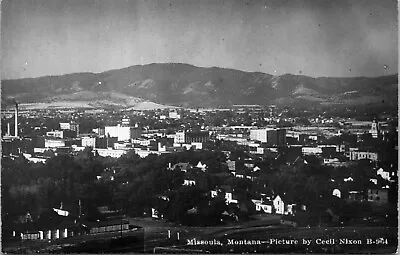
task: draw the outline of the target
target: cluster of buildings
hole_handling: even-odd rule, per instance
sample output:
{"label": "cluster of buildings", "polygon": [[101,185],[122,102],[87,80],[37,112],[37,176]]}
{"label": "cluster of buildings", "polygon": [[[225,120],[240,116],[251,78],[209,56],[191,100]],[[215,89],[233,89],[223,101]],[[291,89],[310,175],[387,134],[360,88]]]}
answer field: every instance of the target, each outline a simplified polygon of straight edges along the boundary
{"label": "cluster of buildings", "polygon": [[[47,131],[43,137],[39,137],[34,143],[33,151],[23,153],[32,162],[45,162],[46,158],[44,151],[52,150],[57,154],[57,150],[74,152],[82,150],[86,147],[91,147],[94,153],[104,157],[120,157],[133,149],[139,156],[144,157],[152,153],[157,155],[179,151],[192,148],[197,149],[203,149],[206,142],[218,140],[234,142],[247,148],[250,153],[255,155],[276,154],[281,146],[293,151],[299,152],[303,155],[312,155],[321,156],[324,164],[338,165],[346,162],[365,159],[376,162],[380,159],[378,152],[373,148],[361,148],[353,147],[347,144],[329,144],[325,142],[327,137],[338,136],[342,135],[341,130],[330,126],[324,127],[303,126],[287,128],[279,128],[273,125],[262,127],[241,125],[237,126],[210,126],[198,128],[181,128],[172,133],[167,134],[165,130],[150,129],[146,127],[139,127],[138,123],[132,126],[130,118],[125,117],[115,125],[107,125],[103,127],[95,128],[89,133],[80,133],[80,125],[76,121],[60,122],[58,130]],[[367,132],[375,139],[379,139],[386,131],[380,129],[380,125],[374,120],[366,130],[366,122],[344,122],[340,123],[348,129],[355,128],[359,135]],[[18,104],[15,108],[15,131],[13,136],[10,131],[9,124],[7,133],[3,136],[3,140],[10,140],[19,138],[18,133]],[[160,115],[159,118],[167,118],[177,120],[184,118],[175,110],[165,115]]]}
{"label": "cluster of buildings", "polygon": [[[237,210],[249,210],[249,206],[253,208],[257,213],[266,214],[273,214],[284,215],[293,217],[297,215],[307,213],[309,208],[304,204],[296,203],[289,198],[286,193],[279,194],[274,192],[271,188],[267,186],[260,167],[251,157],[240,161],[227,159],[225,163],[229,170],[229,173],[217,173],[215,174],[207,172],[210,167],[200,161],[196,164],[192,165],[186,162],[181,162],[174,165],[169,164],[167,169],[171,171],[180,171],[184,172],[183,186],[195,186],[203,190],[208,190],[208,195],[210,199],[220,196],[224,198],[228,209],[223,214],[237,220]],[[331,196],[351,202],[354,201],[363,202],[368,202],[375,206],[387,205],[389,202],[389,187],[394,184],[397,179],[397,175],[394,168],[385,170],[381,167],[379,169],[375,168],[366,176],[352,177],[336,177],[330,180],[332,184]],[[235,190],[234,186],[227,184],[226,180],[233,177],[244,179],[252,183],[250,187],[246,192],[250,195],[252,206],[244,202],[249,198],[241,193],[244,191]],[[304,165],[309,163],[303,157],[299,156],[292,162],[287,162],[287,165],[298,164]],[[324,212],[331,220],[338,221],[338,217],[334,212],[334,207]],[[152,218],[163,218],[163,214],[159,212],[159,208],[152,208]],[[210,182],[210,176],[220,179],[221,186],[213,186]],[[355,183],[361,182],[359,178],[367,178],[369,181],[369,185],[361,187]],[[169,199],[165,194],[158,197],[168,203]],[[190,208],[187,213],[195,213],[199,208]],[[288,221],[287,224],[297,224],[292,221]]]}
{"label": "cluster of buildings", "polygon": [[[199,118],[197,127],[187,127],[184,113],[175,110],[167,113],[152,113],[158,121],[172,120],[179,124],[169,132],[164,129],[150,128],[125,116],[117,122],[92,129],[91,132],[81,132],[80,124],[76,121],[60,122],[57,130],[47,130],[45,135],[34,139],[25,139],[18,128],[18,104],[15,105],[14,130],[12,134],[9,122],[6,134],[2,137],[3,147],[21,140],[26,140],[33,145],[31,151],[18,146],[18,151],[28,160],[35,163],[44,163],[52,156],[60,152],[75,153],[91,147],[92,153],[100,156],[118,158],[132,151],[143,158],[151,154],[158,155],[192,149],[197,150],[205,149],[208,142],[225,141],[240,145],[249,156],[238,161],[227,159],[232,151],[225,151],[227,156],[226,165],[230,172],[226,173],[211,174],[225,185],[211,186],[209,179],[208,165],[202,162],[192,165],[185,161],[166,166],[167,170],[184,172],[183,186],[197,186],[207,191],[210,198],[222,196],[230,208],[238,208],[246,210],[249,206],[232,185],[225,184],[225,180],[232,177],[251,181],[250,200],[255,210],[260,213],[284,215],[294,215],[299,212],[304,212],[309,209],[303,204],[294,203],[284,194],[277,194],[265,185],[266,180],[261,178],[263,170],[261,165],[257,165],[255,158],[267,157],[282,165],[307,164],[306,156],[314,155],[323,164],[335,167],[350,166],[352,162],[362,160],[378,163],[381,159],[381,152],[372,147],[358,147],[353,144],[344,143],[338,144],[328,143],[326,138],[341,137],[343,129],[359,138],[362,134],[370,134],[372,139],[381,139],[387,134],[386,123],[339,121],[335,119],[319,117],[312,120],[310,125],[283,127],[276,124],[282,121],[295,123],[297,118],[281,118],[273,114],[274,109],[266,113],[256,106],[236,106],[235,111],[244,115],[249,107],[256,113],[251,119],[251,124],[228,125],[229,119],[224,117],[222,126],[213,126],[205,121],[208,113],[219,114],[215,111],[189,110],[191,120]],[[350,201],[367,201],[376,205],[388,204],[389,198],[389,189],[397,179],[397,166],[386,169],[377,165],[367,177],[370,184],[366,187],[358,187],[356,177],[349,176],[332,179],[333,186],[337,185],[332,191],[332,196]],[[71,237],[78,232],[74,226],[60,223],[56,229],[43,228],[39,231],[20,233],[22,239],[58,239]],[[87,234],[96,234],[100,232],[128,226],[126,223],[104,226],[98,223],[85,230]],[[104,176],[97,176],[98,181],[114,181],[115,171],[104,173]],[[273,123],[268,125],[256,125],[257,115],[265,115],[260,119]],[[162,218],[158,208],[152,208],[152,218]],[[52,208],[59,216],[68,217],[66,210]],[[227,210],[223,215],[236,217],[232,210]],[[163,194],[159,197],[167,202],[169,198]],[[349,187],[348,193],[341,187],[345,186]],[[197,208],[191,208],[192,212]]]}
{"label": "cluster of buildings", "polygon": [[192,148],[198,149],[202,149],[204,144],[210,140],[210,133],[204,130],[190,131],[179,131],[174,134],[167,135],[164,130],[148,130],[138,127],[138,124],[131,126],[129,118],[124,118],[117,125],[111,126],[106,126],[93,129],[91,133],[79,133],[79,124],[73,121],[64,123],[59,123],[59,129],[46,132],[45,136],[37,138],[32,152],[22,154],[29,160],[35,162],[45,162],[48,157],[45,156],[45,152],[50,150],[57,154],[58,151],[69,152],[74,152],[81,151],[88,147],[92,148],[93,152],[103,157],[111,157],[118,158],[125,154],[130,150],[134,150],[140,157],[145,157],[151,154],[159,155],[165,153],[170,153]]}
{"label": "cluster of buildings", "polygon": [[[221,180],[225,180],[231,177],[250,179],[253,183],[254,188],[251,192],[252,194],[251,202],[255,211],[259,213],[286,215],[293,215],[297,209],[297,211],[306,211],[306,205],[297,205],[284,198],[285,194],[275,194],[271,189],[266,187],[265,182],[263,185],[260,176],[260,168],[251,164],[246,164],[242,170],[246,169],[255,174],[250,178],[251,175],[244,174],[240,169],[236,167],[235,161],[227,160],[226,163],[229,169],[230,173],[226,173],[210,174]],[[208,177],[211,175],[207,172],[210,167],[200,161],[197,164],[193,165],[181,162],[173,165],[169,164],[167,169],[171,171],[180,171],[184,172],[183,186],[195,186],[203,190],[208,190],[208,195],[210,199],[220,196],[224,198],[228,209],[222,214],[237,220],[237,216],[234,212],[246,206],[245,210],[249,210],[248,205],[244,204],[244,198],[238,195],[238,191],[231,185],[224,185],[213,187]],[[159,208],[152,208],[152,218],[162,218],[165,216],[160,212]],[[168,203],[169,199],[168,195],[161,195],[158,197]],[[190,212],[195,213],[199,208],[192,208],[187,211]]]}

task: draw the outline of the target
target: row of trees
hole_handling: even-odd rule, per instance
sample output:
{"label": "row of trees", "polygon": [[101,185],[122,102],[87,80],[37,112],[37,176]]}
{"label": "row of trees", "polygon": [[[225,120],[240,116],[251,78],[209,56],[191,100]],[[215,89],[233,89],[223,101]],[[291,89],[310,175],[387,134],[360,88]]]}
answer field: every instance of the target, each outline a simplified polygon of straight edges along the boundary
{"label": "row of trees", "polygon": [[[23,156],[14,160],[5,158],[2,163],[3,183],[2,181],[4,213],[10,220],[14,220],[28,211],[37,215],[46,208],[58,207],[62,202],[65,208],[71,208],[76,212],[79,199],[85,207],[89,205],[96,206],[106,205],[114,209],[122,210],[130,215],[143,215],[143,211],[149,209],[157,196],[171,190],[177,190],[183,183],[183,172],[177,171],[167,171],[168,163],[188,162],[194,165],[201,161],[210,166],[209,171],[215,173],[228,170],[224,164],[225,156],[221,153],[204,151],[200,152],[188,151],[181,153],[164,156],[151,155],[143,159],[132,152],[118,159],[104,158],[93,155],[90,148],[88,148],[74,156],[66,154],[60,154],[49,159],[45,164],[28,162]],[[101,176],[114,177],[107,181],[97,180]]]}

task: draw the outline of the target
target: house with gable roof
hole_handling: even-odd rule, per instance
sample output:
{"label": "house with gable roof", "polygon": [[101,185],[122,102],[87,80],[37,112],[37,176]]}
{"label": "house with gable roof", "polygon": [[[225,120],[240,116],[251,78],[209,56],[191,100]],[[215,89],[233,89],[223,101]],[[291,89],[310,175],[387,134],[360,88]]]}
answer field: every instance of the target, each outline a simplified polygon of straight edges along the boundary
{"label": "house with gable roof", "polygon": [[219,188],[214,189],[210,191],[210,194],[211,198],[215,197],[220,193],[224,194],[225,200],[226,200],[226,204],[236,204],[238,203],[238,199],[236,195],[235,193],[234,195],[234,190],[231,186],[227,185],[224,185]]}
{"label": "house with gable roof", "polygon": [[196,166],[198,168],[202,170],[202,171],[206,171],[207,167],[207,165],[206,164],[202,164],[200,160]]}
{"label": "house with gable roof", "polygon": [[390,172],[384,171],[383,168],[379,168],[376,173],[377,177],[378,175],[381,176],[382,179],[389,181],[391,179]]}
{"label": "house with gable roof", "polygon": [[273,200],[273,205],[276,213],[279,214],[284,214],[285,210],[285,204],[281,197],[278,194]]}
{"label": "house with gable roof", "polygon": [[290,215],[294,214],[294,213],[296,205],[297,204],[289,203],[289,201],[284,200],[285,196],[276,195],[272,193],[272,195],[268,196],[265,195],[267,194],[262,194],[261,193],[259,197],[253,197],[252,201],[255,205],[256,207],[256,211],[261,212],[268,213],[272,214],[273,213],[284,215],[290,214]]}

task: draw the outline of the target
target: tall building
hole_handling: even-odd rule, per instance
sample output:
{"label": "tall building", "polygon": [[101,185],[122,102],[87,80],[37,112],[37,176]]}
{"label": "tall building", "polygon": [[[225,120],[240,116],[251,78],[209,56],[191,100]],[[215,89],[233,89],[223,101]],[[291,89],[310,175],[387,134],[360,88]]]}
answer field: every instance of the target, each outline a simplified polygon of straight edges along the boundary
{"label": "tall building", "polygon": [[129,140],[133,138],[137,138],[141,136],[142,132],[142,130],[137,128],[135,128],[128,126],[124,126],[119,125],[115,126],[105,126],[105,136],[110,137],[117,137],[118,139],[118,141],[124,141]]}
{"label": "tall building", "polygon": [[267,134],[268,130],[274,130],[270,128],[265,128],[263,129],[256,129],[250,130],[250,139],[255,141],[259,141],[265,143],[267,142]]}
{"label": "tall building", "polygon": [[60,129],[63,130],[70,130],[75,131],[78,136],[79,134],[79,124],[75,123],[77,122],[72,121],[70,122],[62,122],[58,125],[60,125]]}
{"label": "tall building", "polygon": [[286,143],[286,131],[285,129],[265,128],[263,129],[258,129],[250,130],[250,139],[255,141],[259,141],[263,143],[267,143],[269,145],[274,146],[278,146],[285,145]]}
{"label": "tall building", "polygon": [[183,131],[181,132],[176,132],[175,136],[174,137],[174,143],[180,144],[185,143],[185,132]]}
{"label": "tall building", "polygon": [[277,129],[277,144],[275,145],[280,146],[286,145],[286,129],[284,129],[280,128],[282,129]]}
{"label": "tall building", "polygon": [[378,138],[379,132],[379,126],[375,119],[374,119],[372,123],[371,128],[369,132],[372,136],[374,138]]}

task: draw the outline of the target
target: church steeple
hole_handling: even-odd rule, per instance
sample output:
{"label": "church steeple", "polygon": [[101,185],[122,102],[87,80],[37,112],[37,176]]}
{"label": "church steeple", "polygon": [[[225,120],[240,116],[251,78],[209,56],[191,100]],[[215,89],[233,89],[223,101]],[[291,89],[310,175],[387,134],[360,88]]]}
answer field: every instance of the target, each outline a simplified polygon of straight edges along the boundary
{"label": "church steeple", "polygon": [[372,123],[371,128],[369,132],[372,136],[374,138],[378,138],[379,133],[379,129],[378,124],[376,121],[376,119],[374,119]]}

